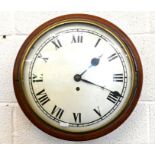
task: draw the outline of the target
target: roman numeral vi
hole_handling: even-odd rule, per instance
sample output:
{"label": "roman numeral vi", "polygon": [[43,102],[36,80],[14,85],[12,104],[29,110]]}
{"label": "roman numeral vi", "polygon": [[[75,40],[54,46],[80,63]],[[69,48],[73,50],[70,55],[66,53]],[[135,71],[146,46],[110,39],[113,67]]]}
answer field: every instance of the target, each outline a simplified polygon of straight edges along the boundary
{"label": "roman numeral vi", "polygon": [[81,123],[81,113],[73,113],[73,116],[76,123]]}

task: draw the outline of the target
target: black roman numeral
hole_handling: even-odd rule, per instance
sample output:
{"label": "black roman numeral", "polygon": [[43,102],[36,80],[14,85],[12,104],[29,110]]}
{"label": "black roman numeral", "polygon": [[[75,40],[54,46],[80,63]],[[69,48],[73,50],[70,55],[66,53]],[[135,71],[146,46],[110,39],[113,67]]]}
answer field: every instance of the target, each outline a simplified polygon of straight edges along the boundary
{"label": "black roman numeral", "polygon": [[94,47],[98,47],[97,46],[101,40],[101,38],[99,38],[96,43]]}
{"label": "black roman numeral", "polygon": [[98,115],[101,117],[102,116],[100,110],[98,106],[97,109],[93,109],[96,113]]}
{"label": "black roman numeral", "polygon": [[61,40],[56,39],[58,40],[52,41],[52,42],[54,45],[56,49],[56,50],[61,47],[62,47],[62,45],[60,41]]}
{"label": "black roman numeral", "polygon": [[49,101],[50,101],[50,100],[47,95],[45,91],[45,89],[44,89],[40,91],[36,94],[36,96],[40,104],[43,105]]}
{"label": "black roman numeral", "polygon": [[35,83],[36,82],[43,82],[43,74],[42,74],[39,76],[38,76],[34,74],[33,73],[32,78],[34,80],[31,80]]}
{"label": "black roman numeral", "polygon": [[82,43],[83,41],[83,36],[75,36],[77,37],[73,36],[72,39],[71,43]]}
{"label": "black roman numeral", "polygon": [[81,123],[81,113],[73,113],[73,116],[76,123]]}
{"label": "black roman numeral", "polygon": [[123,74],[114,74],[113,77],[113,81],[116,82],[123,82]]}
{"label": "black roman numeral", "polygon": [[107,99],[113,103],[116,103],[120,97],[122,97],[119,92],[115,91],[113,92],[111,91],[108,96]]}
{"label": "black roman numeral", "polygon": [[38,58],[40,58],[44,60],[45,63],[46,61],[47,63],[48,59],[47,57],[43,57],[41,53],[39,53],[38,56]]}
{"label": "black roman numeral", "polygon": [[111,61],[117,58],[118,57],[116,53],[112,54],[112,55],[108,57],[108,61]]}
{"label": "black roman numeral", "polygon": [[51,114],[55,116],[56,118],[61,119],[62,116],[64,112],[64,110],[60,108],[55,105],[51,113]]}

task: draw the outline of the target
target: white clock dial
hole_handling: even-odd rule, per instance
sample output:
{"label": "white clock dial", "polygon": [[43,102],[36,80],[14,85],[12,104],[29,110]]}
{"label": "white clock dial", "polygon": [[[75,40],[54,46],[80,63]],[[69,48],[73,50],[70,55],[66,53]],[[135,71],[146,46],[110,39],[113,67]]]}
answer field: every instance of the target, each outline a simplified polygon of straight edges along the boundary
{"label": "white clock dial", "polygon": [[34,44],[30,49],[30,51],[26,57],[23,72],[23,86],[26,97],[31,107],[39,117],[49,124],[61,130],[76,132],[83,132],[95,130],[109,123],[121,113],[128,101],[133,84],[133,71],[129,57],[125,49],[117,38],[108,32],[94,25],[75,22],[77,23],[63,24],[52,29],[42,35]]}

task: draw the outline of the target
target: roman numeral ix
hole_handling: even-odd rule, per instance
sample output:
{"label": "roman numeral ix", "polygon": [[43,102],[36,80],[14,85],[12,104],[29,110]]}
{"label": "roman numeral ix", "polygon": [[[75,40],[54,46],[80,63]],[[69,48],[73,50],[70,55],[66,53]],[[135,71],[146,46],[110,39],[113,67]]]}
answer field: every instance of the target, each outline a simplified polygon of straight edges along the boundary
{"label": "roman numeral ix", "polygon": [[47,103],[49,100],[50,102],[50,100],[47,95],[45,91],[45,89],[43,89],[37,93],[36,96],[40,104],[43,105]]}
{"label": "roman numeral ix", "polygon": [[32,76],[33,81],[32,79],[33,83],[38,82],[43,82],[43,74],[42,74],[39,76],[38,76],[34,74]]}

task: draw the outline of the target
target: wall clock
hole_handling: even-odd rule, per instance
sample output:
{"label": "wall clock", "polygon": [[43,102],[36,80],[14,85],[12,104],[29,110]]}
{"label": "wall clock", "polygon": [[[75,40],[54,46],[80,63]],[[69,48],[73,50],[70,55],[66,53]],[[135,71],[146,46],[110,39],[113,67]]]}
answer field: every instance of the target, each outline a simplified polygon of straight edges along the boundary
{"label": "wall clock", "polygon": [[118,127],[126,120],[133,110],[137,103],[142,87],[142,65],[136,49],[132,42],[125,33],[121,31],[118,27],[104,19],[95,16],[84,14],[71,14],[55,18],[45,23],[36,29],[26,40],[20,49],[15,62],[13,78],[15,93],[20,106],[23,111],[33,124],[45,132],[51,135],[62,139],[79,141],[93,139],[105,135]]}

